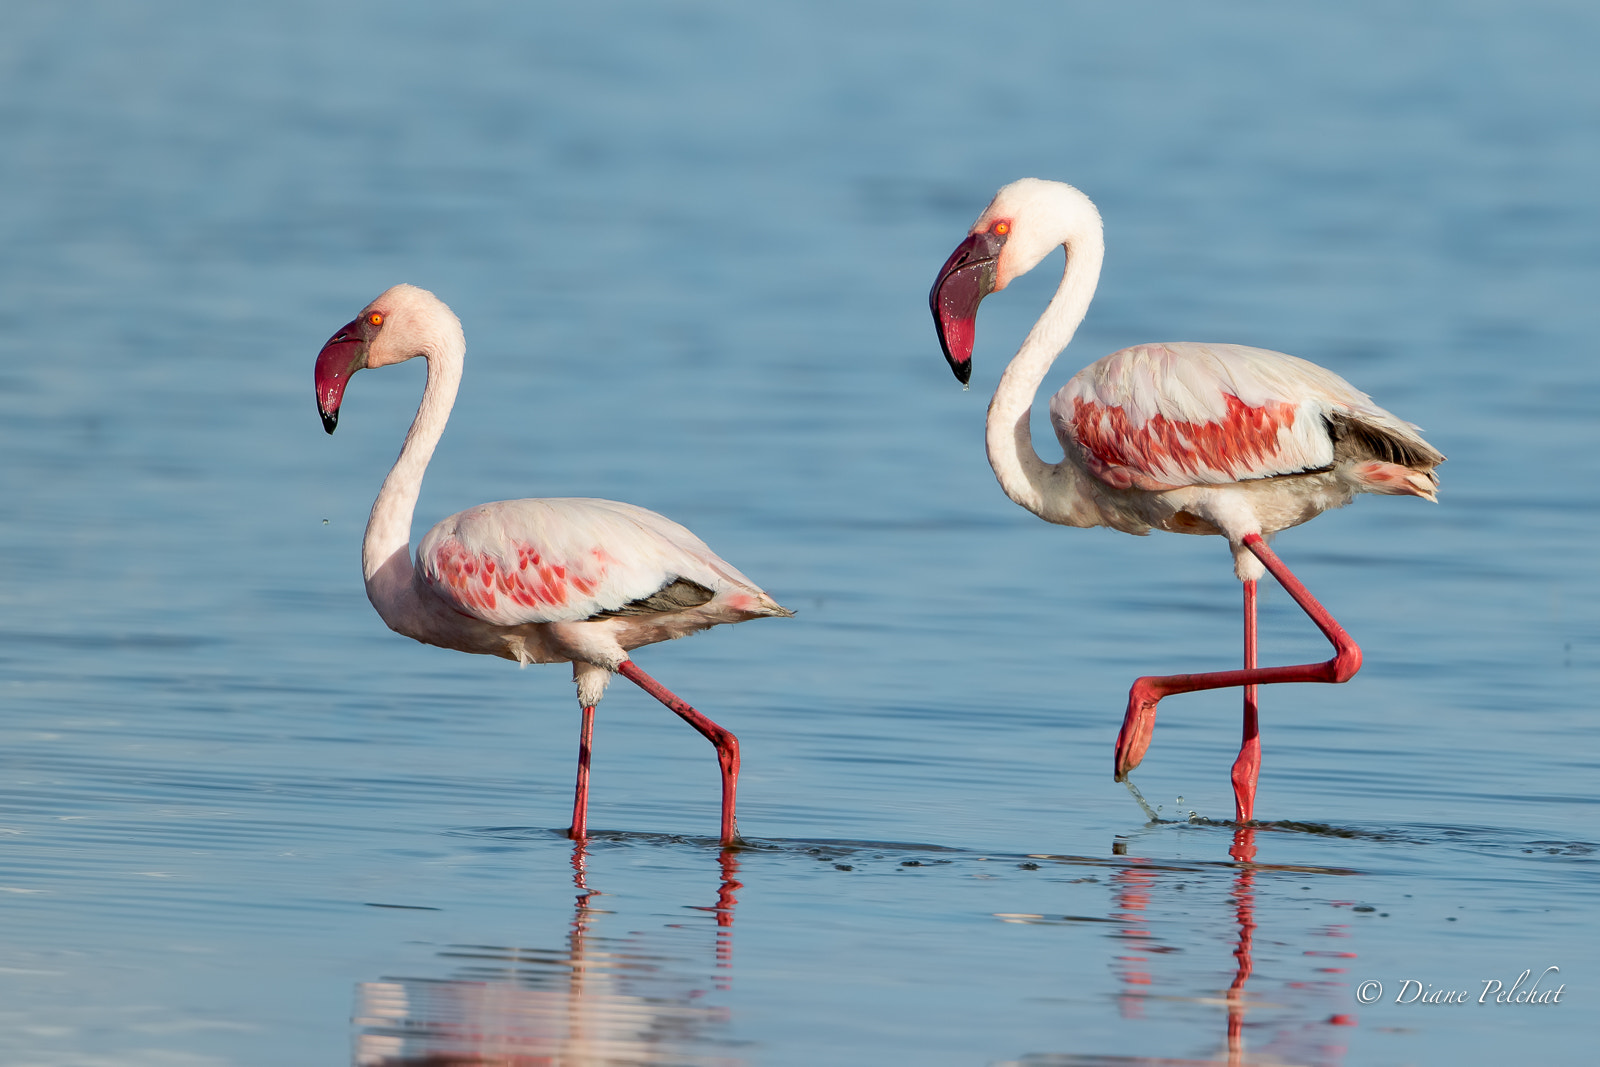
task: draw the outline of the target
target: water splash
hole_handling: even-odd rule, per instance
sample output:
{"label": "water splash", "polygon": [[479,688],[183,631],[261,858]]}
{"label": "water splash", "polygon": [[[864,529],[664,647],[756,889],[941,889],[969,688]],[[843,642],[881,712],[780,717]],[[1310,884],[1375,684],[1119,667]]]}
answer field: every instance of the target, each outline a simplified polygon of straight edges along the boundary
{"label": "water splash", "polygon": [[1145,814],[1150,823],[1159,822],[1158,812],[1151,807],[1131,780],[1131,778],[1124,778],[1123,783]]}

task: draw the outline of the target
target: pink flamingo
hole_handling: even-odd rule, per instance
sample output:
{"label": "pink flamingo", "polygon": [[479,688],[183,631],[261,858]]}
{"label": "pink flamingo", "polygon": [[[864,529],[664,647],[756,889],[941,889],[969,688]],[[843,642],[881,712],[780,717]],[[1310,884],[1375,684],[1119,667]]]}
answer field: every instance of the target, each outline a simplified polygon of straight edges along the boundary
{"label": "pink flamingo", "polygon": [[465,344],[459,319],[434,294],[411,285],[398,285],[382,294],[324,344],[316,362],[315,387],[324,428],[332,434],[348,380],[357,371],[424,357],[429,369],[422,398],[402,449],[373,506],[363,542],[363,567],[368,598],[389,628],[427,644],[527,663],[571,662],[582,714],[579,764],[570,837],[585,839],[593,712],[614,672],[630,679],[692,725],[716,747],[722,776],[721,841],[734,843],[739,747],[735,736],[695,710],[637,667],[627,655],[633,649],[723,624],[791,614],[684,527],[644,508],[608,500],[575,498],[509,500],[480,505],[443,519],[422,538],[413,566],[408,542],[413,514],[425,470],[446,425],[462,374]]}
{"label": "pink flamingo", "polygon": [[[1244,686],[1243,744],[1232,771],[1238,822],[1251,820],[1260,763],[1256,685],[1287,682],[1345,682],[1360,668],[1361,650],[1270,549],[1263,538],[1369,493],[1436,498],[1435,466],[1445,458],[1404,423],[1336,375],[1314,364],[1285,354],[1235,345],[1182,343],[1140,345],[1111,354],[1077,373],[1050,401],[1050,419],[1066,456],[1057,464],[1045,463],[1031,445],[1030,412],[1038,386],[1087,313],[1105,254],[1101,218],[1086,195],[1064,183],[1025,178],[1001,189],[942,268],[929,296],[945,357],[961,382],[970,380],[976,309],[983,298],[1030,270],[1059,245],[1067,255],[1060,288],[1003,374],[987,414],[987,452],[998,481],[1011,499],[1049,522],[1078,527],[1106,526],[1141,536],[1152,529],[1227,537],[1244,591],[1244,670],[1140,678],[1133,684],[1114,756],[1114,778],[1121,782],[1149,747],[1158,701],[1166,695],[1223,687]],[[1270,571],[1333,644],[1336,655],[1324,663],[1257,668],[1256,585],[1264,570]]]}

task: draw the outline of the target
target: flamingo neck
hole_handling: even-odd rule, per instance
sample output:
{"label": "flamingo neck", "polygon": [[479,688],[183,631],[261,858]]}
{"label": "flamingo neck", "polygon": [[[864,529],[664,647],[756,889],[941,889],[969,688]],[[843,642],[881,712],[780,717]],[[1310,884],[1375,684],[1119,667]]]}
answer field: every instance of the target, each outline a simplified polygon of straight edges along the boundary
{"label": "flamingo neck", "polygon": [[1098,525],[1097,511],[1088,495],[1081,471],[1069,461],[1050,465],[1038,456],[1032,441],[1031,410],[1040,383],[1084,319],[1097,285],[1104,254],[1103,239],[1093,227],[1065,239],[1066,265],[1057,291],[1005,371],[989,407],[986,436],[989,461],[1005,493],[1018,504],[1050,522],[1079,526]]}
{"label": "flamingo neck", "polygon": [[427,376],[422,398],[398,458],[384,481],[370,513],[363,545],[363,569],[370,600],[387,621],[391,621],[389,610],[409,588],[413,572],[409,544],[410,528],[424,473],[447,423],[459,387],[465,348],[448,345],[423,350],[427,365]]}

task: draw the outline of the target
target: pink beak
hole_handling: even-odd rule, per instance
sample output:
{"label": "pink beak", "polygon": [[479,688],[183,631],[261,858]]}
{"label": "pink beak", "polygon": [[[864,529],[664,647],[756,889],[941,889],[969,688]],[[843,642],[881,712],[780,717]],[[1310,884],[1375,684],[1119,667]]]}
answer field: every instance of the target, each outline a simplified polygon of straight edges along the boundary
{"label": "pink beak", "polygon": [[945,357],[959,381],[965,384],[970,380],[972,354],[975,338],[975,319],[979,303],[994,290],[997,260],[1005,241],[1005,236],[991,233],[970,234],[954,251],[941,270],[929,294],[929,302]]}
{"label": "pink beak", "polygon": [[342,327],[320,350],[315,367],[315,388],[319,412],[326,432],[332,434],[336,427],[343,396],[350,377],[358,370],[366,366],[368,347],[378,328],[369,325],[364,314]]}

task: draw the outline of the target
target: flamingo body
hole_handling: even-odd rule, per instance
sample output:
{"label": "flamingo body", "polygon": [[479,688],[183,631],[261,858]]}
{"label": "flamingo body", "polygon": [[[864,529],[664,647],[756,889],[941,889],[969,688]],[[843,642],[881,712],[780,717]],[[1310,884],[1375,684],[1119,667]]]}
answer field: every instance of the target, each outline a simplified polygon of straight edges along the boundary
{"label": "flamingo body", "polygon": [[[1107,356],[1079,372],[1050,401],[1050,418],[1068,462],[1088,477],[1104,525],[1140,534],[1154,528],[1183,533],[1218,534],[1224,530],[1200,515],[1213,487],[1226,487],[1245,501],[1261,533],[1269,534],[1307,521],[1325,510],[1347,504],[1359,493],[1409,494],[1434,499],[1437,480],[1430,467],[1441,458],[1414,430],[1335,374],[1306,360],[1262,349],[1220,344],[1166,343],[1135,346]],[[1406,459],[1411,466],[1382,457]]]}
{"label": "flamingo body", "polygon": [[629,660],[629,651],[726,623],[791,614],[686,528],[645,508],[603,499],[569,498],[507,500],[472,507],[440,521],[421,540],[413,564],[408,535],[423,474],[443,431],[459,382],[466,348],[458,318],[428,291],[402,284],[385,292],[331,338],[317,358],[316,390],[325,428],[333,433],[348,380],[355,371],[421,356],[429,363],[428,383],[403,449],[374,503],[362,548],[368,597],[389,628],[426,644],[529,663],[571,662],[583,715],[580,766],[571,834],[577,840],[586,835],[588,764],[593,712],[614,672],[631,678],[714,742],[723,772],[722,841],[733,842],[738,753],[736,738],[666,690]]}
{"label": "flamingo body", "polygon": [[[961,382],[970,378],[977,305],[1060,247],[1066,251],[1066,268],[1056,294],[1008,366],[990,404],[986,435],[990,464],[1011,499],[1050,522],[1079,527],[1105,526],[1137,535],[1155,530],[1227,537],[1245,593],[1245,670],[1138,679],[1134,684],[1114,757],[1118,781],[1142,760],[1149,743],[1158,701],[1169,694],[1229,686],[1245,687],[1245,740],[1233,772],[1238,819],[1252,817],[1259,756],[1255,689],[1258,684],[1303,681],[1342,682],[1360,668],[1360,649],[1267,546],[1265,538],[1368,493],[1436,498],[1438,453],[1417,431],[1332,372],[1294,356],[1246,346],[1203,343],[1143,344],[1112,353],[1080,371],[1049,402],[1051,422],[1065,455],[1051,464],[1035,454],[1028,423],[1038,386],[1085,316],[1097,285],[1104,252],[1101,218],[1089,198],[1065,183],[1025,179],[1001,188],[941,270],[929,298],[945,357]],[[1256,580],[1270,570],[1336,647],[1327,663],[1260,669],[1256,664]]]}
{"label": "flamingo body", "polygon": [[[608,634],[624,651],[688,634],[719,624],[782,613],[749,579],[719,557],[687,528],[642,507],[602,499],[557,498],[502,501],[474,507],[438,522],[418,544],[416,569],[422,585],[458,613],[505,631],[502,656],[522,662],[563,662],[574,656],[544,640],[547,624],[585,622]],[[650,600],[675,584],[681,592],[673,599]]]}

